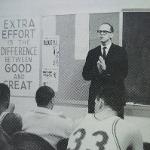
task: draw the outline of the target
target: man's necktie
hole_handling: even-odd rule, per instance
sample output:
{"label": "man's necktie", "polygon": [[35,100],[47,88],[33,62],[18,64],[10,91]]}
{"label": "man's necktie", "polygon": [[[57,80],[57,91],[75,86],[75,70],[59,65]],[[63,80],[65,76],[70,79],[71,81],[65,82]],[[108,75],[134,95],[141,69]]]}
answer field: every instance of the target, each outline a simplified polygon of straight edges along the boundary
{"label": "man's necktie", "polygon": [[103,52],[102,56],[105,61],[106,58],[106,47],[103,47]]}

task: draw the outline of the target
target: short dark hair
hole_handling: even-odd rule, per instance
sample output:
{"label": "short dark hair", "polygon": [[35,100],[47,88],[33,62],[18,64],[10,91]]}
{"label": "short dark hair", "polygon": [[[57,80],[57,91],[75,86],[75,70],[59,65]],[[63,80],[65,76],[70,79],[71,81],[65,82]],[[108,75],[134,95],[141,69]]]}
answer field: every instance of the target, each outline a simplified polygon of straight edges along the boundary
{"label": "short dark hair", "polygon": [[43,107],[48,105],[48,104],[52,99],[55,95],[55,94],[54,90],[50,87],[46,86],[43,86],[39,87],[36,93],[35,99],[36,99],[37,106],[43,106]]}
{"label": "short dark hair", "polygon": [[102,98],[103,99],[105,104],[109,106],[114,110],[117,112],[121,110],[120,109],[124,106],[125,98],[125,90],[120,88],[120,90],[118,87],[114,86],[105,86],[101,87],[98,91],[97,89],[97,96],[98,98]]}
{"label": "short dark hair", "polygon": [[12,136],[14,133],[22,130],[22,119],[20,115],[15,113],[7,113],[4,117],[1,123],[1,126],[6,133],[10,136]]}
{"label": "short dark hair", "polygon": [[110,26],[110,30],[113,34],[114,31],[114,28],[113,27],[110,23],[106,22],[105,22],[100,25],[104,25],[105,24]]}
{"label": "short dark hair", "polygon": [[8,108],[10,100],[10,91],[9,87],[5,84],[4,83],[0,83],[0,105],[6,107],[4,108]]}

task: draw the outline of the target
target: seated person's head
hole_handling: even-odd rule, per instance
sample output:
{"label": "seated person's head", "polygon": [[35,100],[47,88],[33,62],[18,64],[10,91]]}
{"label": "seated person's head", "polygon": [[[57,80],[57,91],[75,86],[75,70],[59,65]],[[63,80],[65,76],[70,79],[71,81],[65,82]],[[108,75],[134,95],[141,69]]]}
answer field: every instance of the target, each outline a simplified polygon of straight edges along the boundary
{"label": "seated person's head", "polygon": [[36,134],[28,132],[25,132],[21,131],[23,132],[18,132],[13,135],[12,138],[13,143],[15,150],[55,150],[51,145],[50,143],[40,136]]}
{"label": "seated person's head", "polygon": [[4,130],[3,132],[3,130],[0,126],[0,150],[13,150],[13,144],[11,139],[7,134],[7,132],[6,134]]}
{"label": "seated person's head", "polygon": [[54,95],[55,97],[55,93],[53,89],[47,86],[43,86],[39,87],[39,88],[36,93],[35,100],[36,98],[36,102],[38,107],[42,107],[51,108],[52,110],[53,106],[53,100],[52,102]]}
{"label": "seated person's head", "polygon": [[95,101],[95,112],[98,112],[102,109],[100,108],[108,107],[112,109],[112,110],[116,112],[116,114],[119,112],[123,105],[124,98],[125,92],[124,94],[124,90],[120,90],[120,89],[114,86],[104,86],[106,87],[102,87],[97,91],[97,95]]}
{"label": "seated person's head", "polygon": [[4,83],[0,83],[0,114],[8,108],[10,101],[10,91],[9,87],[5,84]]}
{"label": "seated person's head", "polygon": [[2,121],[1,122],[1,126],[4,131],[10,136],[12,136],[15,132],[23,130],[22,129],[22,119],[20,115],[15,113],[8,113],[4,114],[6,116],[4,116]]}

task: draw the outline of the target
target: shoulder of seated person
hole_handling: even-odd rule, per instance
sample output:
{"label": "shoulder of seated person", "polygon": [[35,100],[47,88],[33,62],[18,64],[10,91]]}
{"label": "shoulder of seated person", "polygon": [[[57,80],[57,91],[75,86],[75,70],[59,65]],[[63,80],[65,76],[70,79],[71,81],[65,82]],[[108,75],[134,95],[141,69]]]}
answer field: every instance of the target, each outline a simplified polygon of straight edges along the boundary
{"label": "shoulder of seated person", "polygon": [[118,122],[116,127],[119,129],[121,129],[119,130],[123,132],[122,128],[123,129],[126,130],[131,133],[134,132],[139,131],[139,128],[136,126],[134,126],[136,125],[126,120],[122,119],[121,118]]}
{"label": "shoulder of seated person", "polygon": [[59,115],[58,116],[63,119],[70,119],[70,118],[66,116],[66,115],[61,112],[57,114]]}
{"label": "shoulder of seated person", "polygon": [[62,113],[62,114],[57,115],[62,119],[66,119],[65,120],[70,122],[71,123],[73,121],[72,118],[71,118],[67,116]]}
{"label": "shoulder of seated person", "polygon": [[67,118],[65,115],[61,114],[60,113],[59,117],[65,119]]}

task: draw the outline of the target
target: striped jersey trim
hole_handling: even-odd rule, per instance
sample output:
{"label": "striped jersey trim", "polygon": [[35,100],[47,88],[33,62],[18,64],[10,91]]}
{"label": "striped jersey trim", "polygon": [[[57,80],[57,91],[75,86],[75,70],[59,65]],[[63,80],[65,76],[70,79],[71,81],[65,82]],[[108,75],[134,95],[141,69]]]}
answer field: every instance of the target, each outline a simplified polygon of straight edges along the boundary
{"label": "striped jersey trim", "polygon": [[117,119],[116,119],[113,124],[112,127],[112,134],[114,138],[114,140],[118,148],[118,150],[122,150],[121,149],[118,138],[117,139],[116,130],[116,126],[120,119],[121,118]]}

